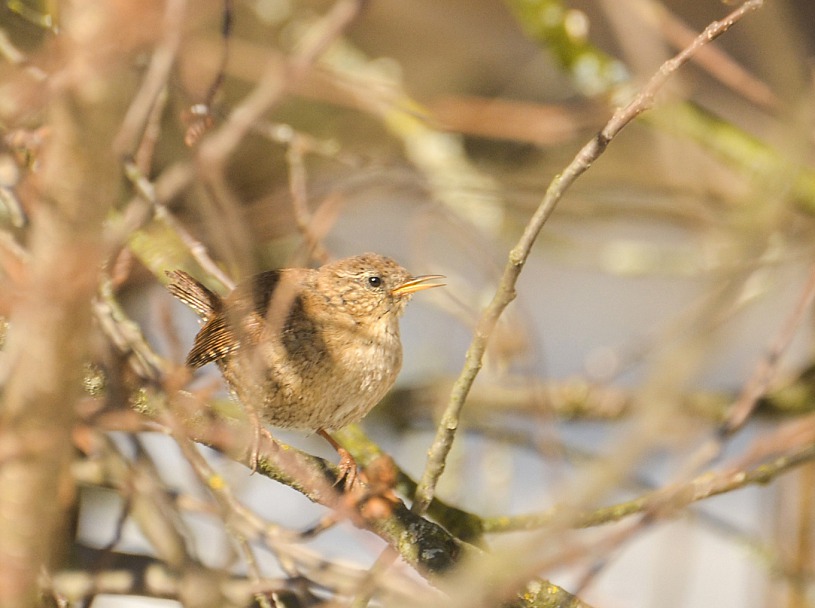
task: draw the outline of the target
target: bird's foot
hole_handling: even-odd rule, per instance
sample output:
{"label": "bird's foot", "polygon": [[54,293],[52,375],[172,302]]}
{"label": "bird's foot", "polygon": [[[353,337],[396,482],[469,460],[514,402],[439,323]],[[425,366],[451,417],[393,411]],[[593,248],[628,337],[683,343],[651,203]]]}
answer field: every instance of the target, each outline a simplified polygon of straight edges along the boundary
{"label": "bird's foot", "polygon": [[338,466],[339,474],[335,486],[341,483],[345,492],[349,492],[353,490],[359,482],[359,475],[357,462],[351,454],[345,448],[337,447],[336,450],[340,458]]}
{"label": "bird's foot", "polygon": [[359,481],[358,466],[356,461],[349,451],[340,445],[328,432],[321,428],[317,432],[333,447],[340,457],[338,466],[339,474],[334,486],[341,484],[345,492],[349,492],[356,487]]}

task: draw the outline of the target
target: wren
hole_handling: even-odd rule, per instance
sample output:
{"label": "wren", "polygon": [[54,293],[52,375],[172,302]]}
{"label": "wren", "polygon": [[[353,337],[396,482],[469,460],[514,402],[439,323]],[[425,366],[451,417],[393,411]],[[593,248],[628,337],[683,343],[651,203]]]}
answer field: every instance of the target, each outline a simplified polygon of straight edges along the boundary
{"label": "wren", "polygon": [[204,322],[185,361],[193,369],[215,361],[232,391],[245,406],[254,410],[266,422],[276,427],[316,431],[325,437],[341,455],[340,469],[347,488],[354,484],[357,463],[328,433],[360,420],[382,399],[395,382],[403,361],[398,319],[414,292],[443,285],[433,280],[444,278],[440,275],[413,276],[390,258],[368,253],[328,263],[317,269],[293,268],[262,272],[240,283],[223,299],[182,270],[168,272],[170,292],[197,312]]}

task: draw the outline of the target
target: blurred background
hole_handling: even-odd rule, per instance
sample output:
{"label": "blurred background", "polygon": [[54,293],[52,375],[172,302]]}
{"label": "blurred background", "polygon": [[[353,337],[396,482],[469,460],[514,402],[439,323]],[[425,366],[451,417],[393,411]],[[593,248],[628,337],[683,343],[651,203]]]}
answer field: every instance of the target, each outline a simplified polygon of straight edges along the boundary
{"label": "blurred background", "polygon": [[[496,559],[511,554],[528,577],[541,576],[595,607],[815,606],[815,469],[803,453],[813,443],[812,314],[815,185],[814,6],[810,0],[777,0],[750,13],[666,81],[652,109],[628,126],[565,195],[545,225],[517,284],[517,295],[491,337],[483,368],[473,389],[438,493],[446,502],[480,517]],[[553,179],[657,71],[709,24],[732,11],[737,3],[639,0],[568,2],[529,0],[367,1],[348,24],[332,35],[328,17],[343,3],[258,0],[189,2],[153,0],[117,10],[134,18],[109,27],[107,43],[128,46],[126,70],[101,73],[120,87],[122,116],[110,140],[128,169],[105,229],[122,231],[124,247],[105,262],[115,300],[162,362],[179,367],[198,327],[194,313],[172,299],[162,285],[164,269],[186,268],[215,288],[263,269],[311,264],[368,251],[389,255],[417,274],[445,274],[448,287],[417,296],[401,322],[406,361],[396,388],[361,426],[412,479],[421,477],[428,449],[482,310],[493,297],[507,257]],[[41,99],[61,65],[60,3],[7,1],[0,6],[0,120],[4,235],[25,249],[34,205],[25,186],[37,170],[38,137],[48,139],[49,114]],[[76,542],[126,553],[155,555],[155,548],[127,511],[128,499],[114,489],[81,481]],[[297,492],[201,447],[243,502],[261,517],[293,531],[307,529],[327,513]],[[149,455],[161,484],[177,495],[209,500],[174,441],[161,433],[111,434],[128,459]],[[132,405],[149,382],[97,327],[93,368],[107,388],[94,396],[108,411]],[[204,509],[181,516],[197,558],[212,567],[245,571],[225,522]],[[386,543],[342,522],[305,544],[326,563],[368,569]],[[570,518],[530,523],[512,518],[532,513],[590,513],[661,489],[683,488],[694,495],[668,493],[664,504],[576,531]],[[292,575],[278,555],[260,544],[255,553],[265,577]],[[333,453],[316,438],[273,431],[275,437],[330,460]],[[226,400],[212,365],[185,387]],[[138,221],[140,184],[154,187],[160,211]],[[743,423],[734,424],[733,403],[757,382],[761,386]],[[93,606],[119,606],[146,599],[99,594]],[[508,572],[482,581],[471,572],[474,588],[514,580]],[[320,591],[338,605],[353,605],[327,584]],[[401,606],[384,592],[373,601]],[[128,127],[132,115],[143,115],[140,128]]]}

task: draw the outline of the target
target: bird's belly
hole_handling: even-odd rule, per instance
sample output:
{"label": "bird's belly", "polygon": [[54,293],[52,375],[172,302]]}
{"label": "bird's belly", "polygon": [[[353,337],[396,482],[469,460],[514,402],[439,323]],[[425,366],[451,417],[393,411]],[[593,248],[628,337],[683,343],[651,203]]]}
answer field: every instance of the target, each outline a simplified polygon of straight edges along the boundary
{"label": "bird's belly", "polygon": [[276,427],[309,430],[335,430],[361,419],[383,398],[393,385],[401,366],[401,347],[398,336],[362,342],[316,361],[299,360],[297,366],[272,365],[261,381],[253,380],[238,368],[233,369],[231,384],[244,404],[263,403],[258,413],[268,423]]}
{"label": "bird's belly", "polygon": [[336,377],[334,385],[323,395],[330,412],[322,427],[328,430],[335,430],[359,420],[378,404],[392,387],[401,368],[401,347],[387,348],[380,344],[362,345],[345,354],[345,361]]}

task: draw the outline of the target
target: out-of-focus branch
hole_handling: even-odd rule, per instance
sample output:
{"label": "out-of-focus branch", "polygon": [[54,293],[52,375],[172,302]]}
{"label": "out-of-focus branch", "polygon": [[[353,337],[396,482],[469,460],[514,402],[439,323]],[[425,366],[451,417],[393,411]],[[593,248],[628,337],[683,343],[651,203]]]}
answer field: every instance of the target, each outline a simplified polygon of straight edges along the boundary
{"label": "out-of-focus branch", "polygon": [[120,156],[127,157],[134,155],[138,143],[142,138],[150,116],[161,92],[165,87],[180,44],[186,5],[186,0],[171,0],[167,2],[163,22],[163,36],[153,53],[141,87],[134,97],[119,131],[114,141],[114,149]]}
{"label": "out-of-focus branch", "polygon": [[[446,584],[442,576],[456,566],[481,553],[478,549],[460,541],[440,526],[411,512],[399,499],[390,498],[385,509],[380,502],[377,508],[366,509],[366,500],[379,497],[338,493],[332,488],[339,475],[335,466],[329,465],[322,459],[274,442],[267,437],[262,437],[259,449],[260,459],[258,471],[268,476],[280,480],[301,492],[313,501],[330,507],[340,514],[351,514],[351,522],[355,525],[369,530],[387,542],[404,561],[444,589]],[[531,608],[559,605],[577,608],[589,608],[586,604],[556,585],[542,581],[529,584],[536,592],[520,596],[511,606]],[[234,455],[234,447],[228,441],[219,446],[228,450]],[[296,480],[291,480],[289,471],[302,471]],[[240,460],[249,467],[249,455],[245,454]],[[430,599],[424,595],[418,602],[426,604]],[[325,487],[328,481],[331,485],[330,491]]]}
{"label": "out-of-focus branch", "polygon": [[[0,472],[0,605],[8,608],[35,606],[39,592],[37,582],[43,568],[58,560],[64,550],[66,517],[75,497],[68,467],[72,458],[71,434],[91,325],[91,300],[96,291],[100,265],[104,258],[103,221],[118,193],[120,169],[110,146],[123,112],[119,104],[122,85],[117,79],[126,72],[124,61],[133,47],[110,38],[117,24],[134,18],[124,5],[99,1],[68,1],[61,3],[63,34],[55,43],[58,74],[52,79],[47,107],[49,135],[39,161],[40,168],[27,191],[26,207],[33,210],[29,240],[31,257],[23,286],[11,315],[11,326],[6,351],[9,374],[0,408],[0,444],[8,440],[34,445],[28,453],[4,460]],[[147,19],[149,11],[135,14]]]}
{"label": "out-of-focus branch", "polygon": [[[192,560],[182,569],[170,567],[167,562],[147,556],[132,555],[80,546],[77,551],[85,568],[59,571],[48,577],[43,586],[43,591],[71,603],[88,602],[99,594],[171,599],[186,605],[217,608],[248,605],[256,593],[290,593],[296,597],[299,590],[297,581],[267,578],[258,583],[241,576],[231,576],[225,572],[212,569]],[[103,569],[98,568],[99,563],[105,564]]]}
{"label": "out-of-focus branch", "polygon": [[[191,257],[212,277],[229,289],[234,288],[234,283],[217,265],[209,256],[204,245],[179,223],[163,203],[157,192],[156,186],[144,176],[136,165],[127,160],[124,164],[126,175],[130,179],[140,198],[131,204],[135,211],[131,220],[137,221],[142,229],[129,235],[129,246],[145,265],[156,273],[158,277],[163,277],[163,271],[168,268],[184,268],[185,264],[179,258],[186,262]],[[150,231],[164,232],[165,237],[160,239],[150,237]],[[184,173],[184,167],[176,167],[177,171],[169,173],[168,181],[178,173]],[[182,176],[175,182],[180,186]],[[154,220],[148,223],[149,218]]]}
{"label": "out-of-focus branch", "polygon": [[767,353],[756,365],[751,376],[745,385],[738,399],[732,405],[721,431],[723,437],[728,437],[742,428],[755,409],[760,399],[766,395],[772,381],[778,372],[778,365],[782,356],[786,352],[815,300],[815,266],[813,266],[806,284],[800,294],[795,306],[780,329],[772,344],[768,346]]}
{"label": "out-of-focus branch", "polygon": [[[630,516],[643,513],[669,515],[679,512],[690,505],[715,496],[757,484],[766,484],[792,469],[815,460],[815,448],[812,443],[815,438],[815,419],[810,416],[788,425],[760,443],[773,446],[773,451],[768,460],[761,460],[768,455],[760,453],[747,454],[752,463],[738,463],[719,472],[707,472],[685,484],[656,490],[627,501],[583,513],[568,515],[572,527],[593,527],[615,522]],[[546,512],[525,515],[484,518],[481,522],[485,533],[500,533],[546,527],[564,516],[558,508]]]}
{"label": "out-of-focus branch", "polygon": [[697,143],[703,149],[737,170],[747,179],[756,183],[776,183],[783,175],[791,197],[801,210],[809,214],[815,213],[815,171],[797,158],[792,158],[765,142],[748,133],[729,122],[721,119],[693,103],[674,104],[667,113],[653,112],[643,119],[669,134],[681,136]]}
{"label": "out-of-focus branch", "polygon": [[311,77],[317,89],[326,88],[331,91],[331,103],[345,103],[369,113],[378,118],[389,132],[401,142],[407,159],[420,171],[427,183],[433,198],[458,217],[473,225],[484,235],[496,235],[504,224],[504,211],[497,181],[477,168],[467,154],[463,139],[458,134],[447,132],[429,123],[429,113],[406,92],[401,82],[349,42],[344,40],[338,42],[321,63],[331,71],[327,74],[316,71]]}
{"label": "out-of-focus branch", "polygon": [[363,4],[362,0],[338,0],[327,14],[307,33],[295,55],[285,63],[281,62],[279,57],[272,60],[266,72],[260,77],[258,85],[243,101],[232,110],[225,124],[204,141],[201,145],[200,158],[205,169],[223,170],[223,164],[234,151],[253,126],[272,106],[278,102],[288,87],[293,86],[312,66],[317,59],[357,16]]}
{"label": "out-of-focus branch", "polygon": [[292,206],[297,224],[302,236],[310,258],[317,260],[322,264],[330,262],[330,254],[321,241],[320,231],[316,230],[313,222],[314,216],[308,209],[307,182],[307,176],[305,166],[305,154],[309,140],[294,133],[289,143],[286,156],[289,175],[289,187],[292,198]]}
{"label": "out-of-focus branch", "polygon": [[[745,98],[767,110],[778,110],[782,102],[769,86],[747,70],[722,49],[709,44],[698,52],[694,59],[694,63],[725,85]],[[659,29],[667,42],[677,49],[681,49],[691,43],[696,35],[692,28],[663,4],[644,0],[631,0],[627,3],[644,22]]]}
{"label": "out-of-focus branch", "polygon": [[[269,57],[268,67],[261,76],[255,88],[232,111],[222,126],[202,141],[197,158],[201,176],[214,206],[221,218],[229,218],[239,206],[233,196],[226,179],[226,163],[259,119],[281,100],[288,89],[305,76],[320,56],[336,38],[340,36],[359,14],[363,4],[363,0],[338,0],[326,14],[312,26],[302,39],[299,47],[291,58]],[[241,223],[233,216],[233,221],[221,224],[224,228],[225,244],[229,245],[228,255],[232,257],[232,263],[244,268],[248,265],[245,252],[236,247],[244,241],[240,229]]]}
{"label": "out-of-focus branch", "polygon": [[507,4],[530,37],[545,45],[564,69],[569,72],[578,88],[586,95],[595,95],[606,92],[626,78],[628,74],[622,62],[604,53],[590,42],[586,37],[585,17],[582,13],[568,9],[562,0],[534,0],[530,1],[506,0]]}
{"label": "out-of-focus branch", "polygon": [[[389,500],[385,508],[369,515],[365,510],[366,503],[377,497],[367,495],[364,489],[354,493],[341,493],[335,485],[338,478],[337,468],[324,460],[280,443],[262,434],[258,447],[258,472],[288,485],[315,502],[330,508],[359,527],[367,528],[382,538],[398,551],[405,561],[425,575],[434,578],[449,570],[467,549],[443,528],[410,512],[400,500]],[[196,426],[187,430],[195,440],[221,451],[247,466],[251,466],[247,442],[216,425]]]}

